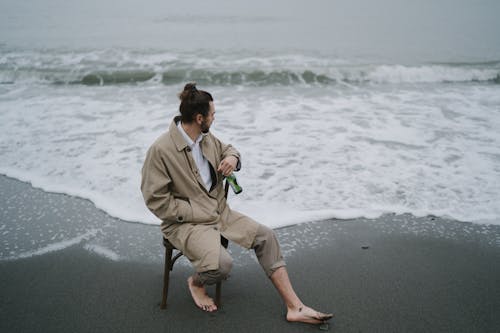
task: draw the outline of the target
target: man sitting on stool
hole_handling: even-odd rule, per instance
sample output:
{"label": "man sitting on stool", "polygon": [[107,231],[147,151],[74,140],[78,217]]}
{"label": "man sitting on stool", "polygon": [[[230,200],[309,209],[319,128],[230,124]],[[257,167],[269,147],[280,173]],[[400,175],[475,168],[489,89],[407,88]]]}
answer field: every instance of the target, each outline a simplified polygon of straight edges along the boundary
{"label": "man sitting on stool", "polygon": [[155,141],[149,149],[142,170],[142,179],[141,188],[147,207],[162,221],[161,230],[165,237],[190,260],[196,271],[188,280],[188,286],[194,301],[199,308],[208,312],[216,311],[217,307],[212,298],[207,295],[204,285],[210,285],[227,278],[232,266],[232,259],[227,251],[221,244],[220,235],[243,247],[254,249],[259,262],[283,299],[287,307],[287,320],[318,324],[330,319],[334,315],[321,313],[303,304],[292,288],[277,240],[272,229],[258,223],[246,216],[230,209],[226,202],[223,185],[223,178],[240,168],[240,155],[236,149],[223,143],[209,132],[215,113],[213,98],[208,92],[196,89],[195,84],[187,84],[180,96],[180,115],[174,118],[168,130]]}

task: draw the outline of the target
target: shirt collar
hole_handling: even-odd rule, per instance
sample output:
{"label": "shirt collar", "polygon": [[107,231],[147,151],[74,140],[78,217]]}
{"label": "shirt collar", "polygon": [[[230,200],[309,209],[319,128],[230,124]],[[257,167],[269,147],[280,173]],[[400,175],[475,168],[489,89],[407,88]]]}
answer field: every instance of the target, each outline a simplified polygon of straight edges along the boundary
{"label": "shirt collar", "polygon": [[196,141],[193,141],[189,135],[187,134],[182,126],[182,122],[180,120],[177,124],[177,127],[184,138],[187,142],[190,147],[192,147],[199,144],[203,138],[203,135],[201,134],[197,137]]}

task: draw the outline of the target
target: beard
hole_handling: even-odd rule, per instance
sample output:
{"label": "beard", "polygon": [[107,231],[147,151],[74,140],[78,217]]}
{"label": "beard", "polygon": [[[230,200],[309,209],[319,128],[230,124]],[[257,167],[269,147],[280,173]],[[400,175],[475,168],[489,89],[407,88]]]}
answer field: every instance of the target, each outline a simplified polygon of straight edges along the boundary
{"label": "beard", "polygon": [[210,126],[207,120],[203,120],[200,127],[201,127],[201,131],[203,134],[207,134],[209,132]]}

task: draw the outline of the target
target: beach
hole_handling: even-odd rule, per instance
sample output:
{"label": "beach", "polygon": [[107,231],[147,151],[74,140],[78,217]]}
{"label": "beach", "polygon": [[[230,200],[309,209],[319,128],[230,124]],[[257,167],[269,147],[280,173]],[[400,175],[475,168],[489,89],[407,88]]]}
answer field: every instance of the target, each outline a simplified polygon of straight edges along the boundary
{"label": "beach", "polygon": [[[316,326],[286,322],[284,305],[256,261],[253,253],[230,243],[230,250],[235,262],[230,279],[222,284],[222,309],[211,315],[197,309],[189,295],[186,280],[192,271],[188,262],[182,258],[175,266],[170,279],[170,291],[167,310],[160,310],[164,251],[161,245],[161,234],[157,226],[120,221],[95,208],[91,202],[63,194],[48,193],[16,180],[0,176],[1,220],[7,226],[14,220],[19,226],[19,216],[42,216],[31,221],[31,225],[52,225],[81,216],[79,234],[95,229],[97,220],[101,227],[98,231],[73,243],[45,246],[43,251],[29,250],[20,259],[6,259],[5,251],[0,266],[0,276],[2,288],[0,331],[5,332],[231,332],[306,332],[319,330]],[[322,310],[336,313],[328,328],[333,332],[498,332],[500,325],[500,226],[459,222],[431,216],[417,218],[408,214],[402,215],[389,214],[376,219],[329,220],[307,223],[276,229],[293,285],[305,303]],[[9,240],[21,239],[24,232],[16,234],[15,229],[7,234],[8,227],[1,230],[4,250]],[[121,247],[113,240],[130,239],[138,240],[136,246]],[[56,207],[59,214],[51,214]]]}
{"label": "beach", "polygon": [[285,321],[285,307],[251,252],[229,244],[234,263],[230,279],[222,285],[223,307],[211,315],[198,310],[190,297],[186,281],[193,269],[185,257],[178,260],[171,275],[168,309],[160,310],[165,253],[158,218],[146,208],[141,191],[141,171],[148,148],[161,136],[179,113],[179,93],[189,81],[212,95],[217,117],[209,131],[241,154],[238,182],[243,188],[242,194],[229,193],[229,206],[276,231],[294,288],[307,305],[336,315],[327,328],[333,332],[500,332],[500,88],[500,45],[498,41],[500,2],[382,0],[377,2],[344,0],[311,3],[297,0],[232,2],[146,0],[141,2],[39,0],[35,2],[3,1],[0,6],[0,332],[309,332],[319,328]]}

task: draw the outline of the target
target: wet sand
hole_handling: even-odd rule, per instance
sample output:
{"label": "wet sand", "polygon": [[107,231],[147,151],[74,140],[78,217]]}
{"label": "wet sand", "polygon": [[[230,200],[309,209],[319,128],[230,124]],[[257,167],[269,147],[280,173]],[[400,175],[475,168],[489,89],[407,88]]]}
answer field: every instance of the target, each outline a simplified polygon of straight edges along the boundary
{"label": "wet sand", "polygon": [[[159,227],[120,221],[95,208],[89,201],[58,194],[45,193],[25,183],[0,176],[0,208],[2,243],[4,247],[0,264],[1,295],[0,300],[0,332],[170,332],[300,332],[319,331],[316,326],[286,322],[284,305],[257,263],[252,253],[229,244],[235,263],[231,278],[223,284],[222,294],[223,308],[216,313],[206,314],[197,309],[191,299],[185,282],[192,269],[184,259],[177,263],[171,276],[168,310],[160,310],[163,267],[163,252]],[[433,217],[418,218],[408,215],[386,215],[376,219],[330,220],[302,224],[276,230],[284,253],[292,283],[305,303],[324,311],[331,311],[336,314],[328,329],[333,332],[500,332],[500,227],[478,225]],[[66,248],[49,247],[31,234],[29,241],[23,237],[29,229],[44,230],[53,226],[65,230],[72,237],[94,229],[98,231],[73,242]],[[15,243],[25,243],[24,258],[16,259]],[[78,227],[70,226],[78,218]],[[36,251],[37,247],[45,247],[45,251]]]}

